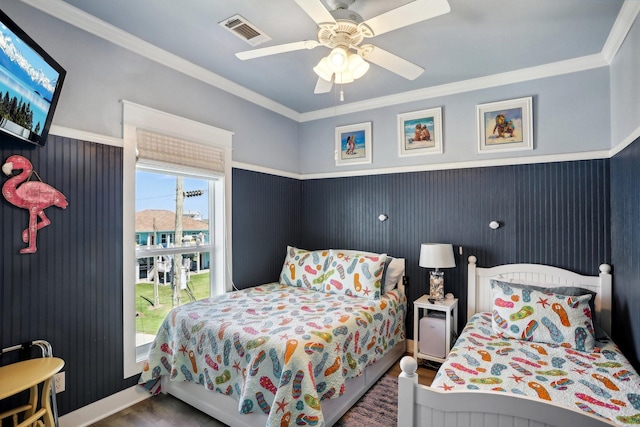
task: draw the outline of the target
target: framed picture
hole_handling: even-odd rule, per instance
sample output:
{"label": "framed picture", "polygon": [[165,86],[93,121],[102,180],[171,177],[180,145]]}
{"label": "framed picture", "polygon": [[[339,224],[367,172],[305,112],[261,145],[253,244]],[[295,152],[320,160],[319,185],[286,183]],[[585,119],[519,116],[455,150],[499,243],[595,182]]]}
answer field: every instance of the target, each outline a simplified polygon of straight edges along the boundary
{"label": "framed picture", "polygon": [[371,122],[357,124],[337,127],[336,126],[335,137],[335,156],[336,166],[342,166],[346,165],[371,163],[372,159],[371,126]]}
{"label": "framed picture", "polygon": [[399,156],[412,156],[439,153],[443,153],[442,132],[442,109],[440,107],[431,109],[400,114],[398,116],[398,134]]}
{"label": "framed picture", "polygon": [[532,97],[523,98],[477,105],[478,147],[479,153],[486,153],[500,151],[533,150],[532,102]]}

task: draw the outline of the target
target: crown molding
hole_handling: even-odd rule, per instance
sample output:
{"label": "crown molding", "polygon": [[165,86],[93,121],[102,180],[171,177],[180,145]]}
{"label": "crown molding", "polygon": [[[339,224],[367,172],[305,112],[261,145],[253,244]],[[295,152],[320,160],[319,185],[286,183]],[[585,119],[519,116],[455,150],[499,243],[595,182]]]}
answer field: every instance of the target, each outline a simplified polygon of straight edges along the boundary
{"label": "crown molding", "polygon": [[21,0],[22,2],[42,11],[69,24],[128,50],[196,79],[286,117],[298,122],[300,113],[214,73],[209,71],[182,58],[130,34],[91,15],[61,0]]}
{"label": "crown molding", "polygon": [[396,94],[314,111],[301,114],[300,122],[310,121],[374,109],[416,101],[451,95],[539,79],[577,72],[602,67],[609,65],[600,53],[528,68],[436,86]]}
{"label": "crown molding", "polygon": [[640,2],[638,1],[625,0],[611,30],[603,48],[602,53],[606,61],[610,64],[620,48],[637,17],[640,12]]}
{"label": "crown molding", "polygon": [[620,47],[640,10],[640,1],[625,0],[617,18],[601,53],[586,56],[514,71],[401,93],[304,113],[300,113],[177,56],[155,46],[70,5],[61,0],[21,0],[22,2],[42,11],[67,23],[117,45],[196,79],[225,91],[297,122],[305,122],[411,102],[505,85],[592,69],[609,65]]}

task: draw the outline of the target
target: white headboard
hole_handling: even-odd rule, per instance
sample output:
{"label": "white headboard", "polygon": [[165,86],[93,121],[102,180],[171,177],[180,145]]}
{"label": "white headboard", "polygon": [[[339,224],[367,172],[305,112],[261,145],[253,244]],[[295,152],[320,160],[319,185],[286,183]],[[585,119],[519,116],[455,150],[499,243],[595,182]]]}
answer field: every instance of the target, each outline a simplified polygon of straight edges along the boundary
{"label": "white headboard", "polygon": [[468,257],[468,290],[467,313],[468,318],[478,312],[492,312],[492,300],[490,280],[498,276],[504,279],[518,279],[530,284],[539,283],[547,287],[564,286],[570,286],[586,288],[597,293],[595,300],[596,319],[604,331],[611,337],[611,314],[612,284],[611,267],[607,264],[601,264],[599,276],[585,276],[556,267],[538,264],[509,264],[486,268],[476,266],[477,259],[474,255]]}

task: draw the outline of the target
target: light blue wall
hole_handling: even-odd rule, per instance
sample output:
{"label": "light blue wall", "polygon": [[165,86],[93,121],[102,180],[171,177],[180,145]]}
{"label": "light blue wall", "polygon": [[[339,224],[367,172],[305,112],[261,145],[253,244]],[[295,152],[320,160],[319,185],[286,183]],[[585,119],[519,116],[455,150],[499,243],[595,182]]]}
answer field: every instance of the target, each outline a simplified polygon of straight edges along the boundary
{"label": "light blue wall", "polygon": [[2,1],[2,10],[65,68],[67,75],[54,119],[52,124],[119,138],[122,134],[122,109],[120,100],[124,99],[233,132],[233,160],[293,172],[298,172],[298,123],[261,107],[187,76],[60,21],[16,0]]}
{"label": "light blue wall", "polygon": [[[65,67],[68,73],[53,124],[116,137],[121,137],[121,98],[234,132],[233,160],[283,171],[306,174],[353,170],[450,163],[498,158],[547,155],[607,150],[628,136],[640,123],[640,84],[635,76],[640,74],[640,25],[636,23],[611,67],[607,67],[399,105],[309,122],[299,123],[175,71],[62,22],[16,0],[8,0],[3,10]],[[480,155],[477,151],[475,108],[477,104],[522,97],[533,96],[534,150]],[[443,107],[444,153],[414,157],[398,157],[397,114],[439,106]],[[372,121],[373,161],[371,165],[336,167],[334,160],[334,130],[337,126]]]}
{"label": "light blue wall", "polygon": [[[609,67],[602,67],[597,69],[437,98],[309,122],[301,124],[300,170],[304,173],[319,173],[339,170],[366,169],[471,161],[495,158],[546,155],[605,150],[610,149]],[[493,154],[477,153],[476,104],[533,96],[534,150]],[[397,114],[434,107],[443,107],[443,140],[444,153],[412,157],[398,157]],[[371,165],[348,166],[335,167],[334,159],[334,127],[371,121],[372,125],[373,160]]]}
{"label": "light blue wall", "polygon": [[612,147],[621,143],[640,127],[640,20],[636,19],[622,46],[611,64],[611,109]]}

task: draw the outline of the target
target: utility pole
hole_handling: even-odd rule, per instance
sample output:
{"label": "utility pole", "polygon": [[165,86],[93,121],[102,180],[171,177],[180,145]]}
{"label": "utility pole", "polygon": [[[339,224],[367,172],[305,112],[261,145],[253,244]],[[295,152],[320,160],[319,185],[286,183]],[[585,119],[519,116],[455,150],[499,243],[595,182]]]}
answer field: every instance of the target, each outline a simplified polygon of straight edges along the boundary
{"label": "utility pole", "polygon": [[[153,257],[154,263],[155,276],[154,279],[154,306],[159,306],[160,302],[159,297],[159,265],[162,257],[155,256]],[[153,245],[155,246],[157,243],[157,234],[156,219],[154,216],[153,221]]]}
{"label": "utility pole", "polygon": [[[182,223],[184,202],[183,177],[179,176],[176,179],[176,201],[175,224],[175,236],[174,241],[176,246],[182,246],[183,236],[183,227]],[[175,254],[173,257],[173,307],[180,306],[180,291],[182,271],[182,254]]]}

